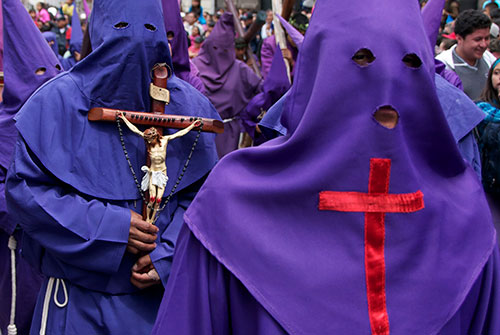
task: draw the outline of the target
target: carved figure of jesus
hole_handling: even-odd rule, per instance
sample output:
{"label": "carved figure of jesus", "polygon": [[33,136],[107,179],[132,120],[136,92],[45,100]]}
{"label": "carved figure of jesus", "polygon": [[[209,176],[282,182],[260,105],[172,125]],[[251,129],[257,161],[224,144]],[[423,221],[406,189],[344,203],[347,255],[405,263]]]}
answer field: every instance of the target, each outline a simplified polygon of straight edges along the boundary
{"label": "carved figure of jesus", "polygon": [[168,181],[166,162],[167,145],[169,141],[183,136],[190,132],[195,127],[202,125],[200,120],[195,121],[189,126],[171,135],[160,135],[155,127],[150,127],[142,133],[136,126],[126,119],[122,113],[120,117],[131,131],[140,136],[146,141],[147,149],[151,164],[150,168],[144,165],[141,169],[145,174],[142,180],[141,187],[143,191],[149,190],[149,201],[147,205],[146,221],[150,223],[154,223],[166,185]]}

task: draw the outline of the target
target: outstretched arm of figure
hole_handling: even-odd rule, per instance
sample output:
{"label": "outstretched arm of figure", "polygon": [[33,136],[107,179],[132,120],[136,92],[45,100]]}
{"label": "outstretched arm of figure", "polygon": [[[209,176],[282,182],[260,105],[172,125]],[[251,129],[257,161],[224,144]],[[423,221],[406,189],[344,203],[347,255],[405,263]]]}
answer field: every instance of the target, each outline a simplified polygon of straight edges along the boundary
{"label": "outstretched arm of figure", "polygon": [[190,132],[193,128],[201,125],[201,121],[197,120],[198,121],[195,121],[189,126],[173,134],[168,136],[164,136],[164,138],[165,138],[169,141],[173,139],[181,137],[185,135]]}
{"label": "outstretched arm of figure", "polygon": [[144,133],[139,130],[136,126],[126,119],[127,118],[123,115],[123,111],[119,116],[124,122],[131,131],[140,136],[144,138]]}
{"label": "outstretched arm of figure", "polygon": [[13,164],[9,169],[6,182],[6,198],[9,212],[17,214],[11,217],[29,236],[45,248],[46,252],[50,254],[57,260],[83,270],[104,273],[113,273],[117,271],[123,258],[128,241],[131,218],[130,210],[125,208],[84,195],[68,185],[63,183],[46,170],[35,155],[31,152],[23,140],[19,139],[16,145],[16,151]]}

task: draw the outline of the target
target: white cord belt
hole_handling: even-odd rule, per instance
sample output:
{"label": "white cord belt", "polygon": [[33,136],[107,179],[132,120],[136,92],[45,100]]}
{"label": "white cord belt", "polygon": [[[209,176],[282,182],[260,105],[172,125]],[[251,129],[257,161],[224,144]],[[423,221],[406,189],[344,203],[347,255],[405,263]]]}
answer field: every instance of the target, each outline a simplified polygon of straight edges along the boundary
{"label": "white cord belt", "polygon": [[17,287],[16,278],[16,254],[17,242],[13,235],[9,237],[8,245],[11,255],[11,281],[12,285],[11,298],[11,306],[10,321],[7,330],[8,335],[17,335],[17,328],[15,324],[16,300]]}
{"label": "white cord belt", "polygon": [[[56,283],[53,298],[55,305],[60,308],[64,308],[68,302],[68,295],[66,286],[64,280],[58,278],[50,277],[47,286],[43,306],[41,323],[40,330],[40,335],[45,335],[46,331],[50,301],[50,297],[52,293],[54,282]],[[64,302],[59,302],[57,298],[60,284],[62,286],[64,295]]]}

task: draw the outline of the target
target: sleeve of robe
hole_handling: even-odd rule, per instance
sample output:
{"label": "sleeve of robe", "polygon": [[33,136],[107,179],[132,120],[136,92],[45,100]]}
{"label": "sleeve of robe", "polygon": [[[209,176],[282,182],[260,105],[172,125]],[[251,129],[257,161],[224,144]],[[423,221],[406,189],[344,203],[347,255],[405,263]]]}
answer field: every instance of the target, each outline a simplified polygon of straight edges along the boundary
{"label": "sleeve of robe", "polygon": [[281,327],[234,276],[206,250],[185,225],[183,225],[177,243],[175,258],[170,279],[167,286],[152,335],[168,334],[187,335],[209,335],[213,334],[222,335],[230,334],[247,335],[264,334],[268,335],[281,334],[287,334]]}
{"label": "sleeve of robe", "polygon": [[39,243],[54,257],[66,263],[85,270],[106,273],[113,273],[117,271],[123,257],[128,239],[130,223],[130,210],[89,197],[79,193],[69,185],[64,184],[48,172],[39,161],[29,150],[21,138],[17,143],[14,163],[8,171],[6,187],[7,203],[9,212],[16,213],[15,220],[30,237]]}
{"label": "sleeve of robe", "polygon": [[4,167],[0,165],[0,229],[4,230],[9,236],[14,230],[15,226],[9,220],[7,214],[7,209],[5,197],[5,187],[6,171]]}

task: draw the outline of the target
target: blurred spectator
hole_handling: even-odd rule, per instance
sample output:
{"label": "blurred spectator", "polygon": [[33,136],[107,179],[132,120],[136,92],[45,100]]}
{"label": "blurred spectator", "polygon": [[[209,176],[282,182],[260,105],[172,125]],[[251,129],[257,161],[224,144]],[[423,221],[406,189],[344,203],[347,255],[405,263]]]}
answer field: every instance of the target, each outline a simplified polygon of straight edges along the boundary
{"label": "blurred spectator", "polygon": [[208,37],[212,31],[215,26],[216,23],[213,21],[209,21],[207,25],[207,30],[205,32],[204,37],[207,38],[208,38]]}
{"label": "blurred spectator", "polygon": [[36,19],[42,23],[45,23],[50,21],[50,16],[46,8],[46,7],[45,3],[41,2],[38,2],[36,5],[37,12]]}
{"label": "blurred spectator", "polygon": [[189,57],[192,58],[197,57],[200,51],[204,40],[202,36],[197,36],[193,41],[192,45],[188,48]]}
{"label": "blurred spectator", "polygon": [[499,9],[499,5],[495,2],[489,2],[489,3],[484,5],[483,8],[483,13],[487,15],[487,16],[491,18],[491,11],[495,9]]}
{"label": "blurred spectator", "polygon": [[207,23],[205,18],[203,14],[203,9],[200,4],[200,0],[192,0],[192,4],[190,9],[189,10],[190,13],[194,13],[198,20],[198,21],[201,25],[205,25]]}
{"label": "blurred spectator", "polygon": [[57,41],[58,51],[61,56],[65,56],[64,55],[67,50],[67,47],[69,38],[68,33],[69,35],[69,29],[67,23],[66,17],[65,16],[61,16],[56,19],[56,26],[53,30],[57,37]]}
{"label": "blurred spectator", "polygon": [[192,27],[191,35],[189,37],[191,41],[191,43],[194,43],[194,41],[197,37],[201,37],[201,33],[199,27],[195,25],[195,26]]}
{"label": "blurred spectator", "polygon": [[458,17],[460,10],[460,5],[458,1],[456,0],[446,0],[445,7],[445,12],[448,16],[446,22],[447,23],[448,23],[454,20]]}
{"label": "blurred spectator", "polygon": [[[72,14],[73,16],[74,6],[74,0],[66,0],[66,1],[63,5],[62,3],[61,9],[63,14],[66,15],[71,18]],[[82,0],[84,1],[86,0]]]}
{"label": "blurred spectator", "polygon": [[273,22],[273,14],[272,10],[268,10],[266,14],[267,14],[266,18],[266,22],[263,26],[261,30],[261,38],[264,39],[272,35],[273,35],[274,31]]}
{"label": "blurred spectator", "polygon": [[185,18],[184,27],[186,31],[189,35],[190,37],[192,34],[192,30],[194,26],[197,26],[201,34],[202,32],[203,34],[203,30],[201,26],[197,21],[197,18],[195,13],[194,12],[190,12],[186,14]]}
{"label": "blurred spectator", "polygon": [[497,59],[500,58],[500,40],[498,39],[492,39],[489,46],[489,50]]}

